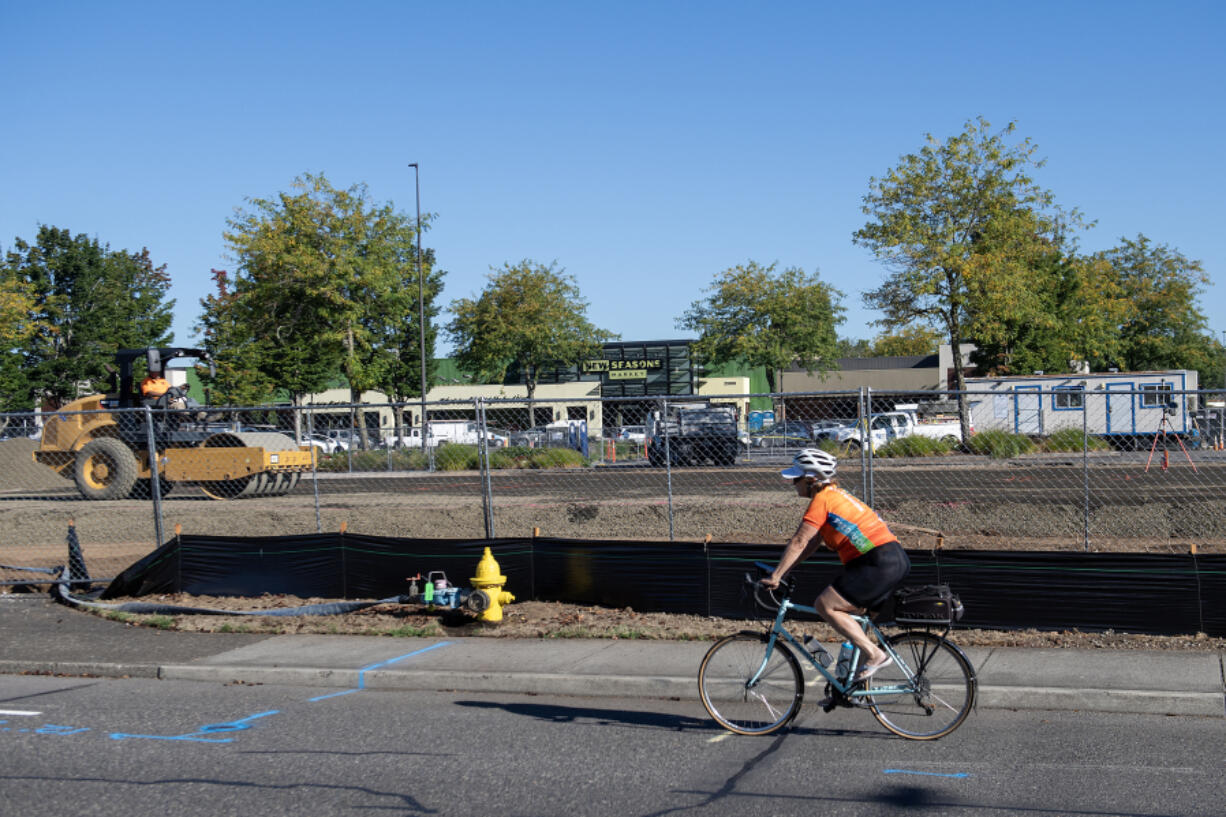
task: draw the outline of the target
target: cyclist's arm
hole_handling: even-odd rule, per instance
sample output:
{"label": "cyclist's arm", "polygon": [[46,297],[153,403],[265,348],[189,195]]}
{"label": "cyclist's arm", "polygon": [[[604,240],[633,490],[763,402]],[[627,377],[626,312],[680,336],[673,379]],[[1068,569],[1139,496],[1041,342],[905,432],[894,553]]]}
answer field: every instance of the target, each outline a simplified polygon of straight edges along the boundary
{"label": "cyclist's arm", "polygon": [[822,543],[816,528],[806,521],[802,521],[797,530],[790,540],[777,566],[770,576],[761,580],[762,584],[770,589],[776,588],[780,582],[795,565],[813,553]]}

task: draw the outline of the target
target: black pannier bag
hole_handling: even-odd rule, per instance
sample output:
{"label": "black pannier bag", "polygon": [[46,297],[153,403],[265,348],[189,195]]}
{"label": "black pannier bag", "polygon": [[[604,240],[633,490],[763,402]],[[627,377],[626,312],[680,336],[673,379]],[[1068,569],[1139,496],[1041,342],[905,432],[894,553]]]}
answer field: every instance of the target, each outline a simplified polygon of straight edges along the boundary
{"label": "black pannier bag", "polygon": [[932,585],[901,587],[894,593],[892,621],[902,624],[951,624],[961,619],[964,612],[963,605],[947,584]]}

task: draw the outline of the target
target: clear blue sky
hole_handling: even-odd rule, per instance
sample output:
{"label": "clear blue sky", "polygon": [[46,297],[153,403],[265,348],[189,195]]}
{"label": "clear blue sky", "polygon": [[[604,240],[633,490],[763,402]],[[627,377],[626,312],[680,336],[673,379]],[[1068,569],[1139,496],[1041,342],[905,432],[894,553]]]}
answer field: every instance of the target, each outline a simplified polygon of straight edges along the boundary
{"label": "clear blue sky", "polygon": [[422,209],[438,218],[424,240],[447,272],[443,302],[480,293],[491,267],[524,259],[556,263],[577,279],[595,324],[631,340],[684,337],[674,322],[721,270],[748,260],[814,269],[846,294],[842,337],[872,337],[861,293],[878,285],[885,271],[850,236],[866,219],[859,209],[869,181],[921,147],[926,132],[945,139],[978,114],[999,126],[1013,119],[1047,159],[1038,181],[1099,224],[1081,240],[1084,250],[1104,249],[1140,232],[1201,261],[1215,282],[1200,298],[1215,336],[1226,328],[1223,142],[1226,6],[1217,2],[874,2],[346,2],[47,2],[3,4],[0,82],[7,116],[0,145],[0,250],[47,224],[94,236],[115,249],[148,250],[173,278],[176,342],[188,345],[214,267],[231,268],[222,237],[227,218],[250,197],[274,195],[303,172],[323,172],[338,188],[364,181],[375,200],[415,213],[412,162],[420,162]]}

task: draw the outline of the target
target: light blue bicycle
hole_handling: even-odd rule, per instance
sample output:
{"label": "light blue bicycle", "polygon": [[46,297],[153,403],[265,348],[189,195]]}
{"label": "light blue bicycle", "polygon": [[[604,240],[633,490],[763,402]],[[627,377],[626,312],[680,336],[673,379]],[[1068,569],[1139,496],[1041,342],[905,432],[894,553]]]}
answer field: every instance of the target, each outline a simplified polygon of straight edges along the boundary
{"label": "light blue bicycle", "polygon": [[[830,658],[823,649],[816,657],[783,624],[790,610],[816,614],[815,608],[790,602],[795,580],[788,578],[774,593],[763,588],[753,576],[745,574],[746,587],[760,607],[778,610],[766,631],[744,631],[718,640],[704,656],[697,676],[704,709],[723,727],[741,735],[768,735],[791,723],[801,709],[806,683],[797,655],[803,656],[826,682],[824,708],[828,712],[839,706],[867,708],[886,729],[907,739],[932,740],[950,734],[963,722],[976,703],[977,679],[970,661],[958,647],[946,639],[949,623],[939,635],[926,629],[905,631],[886,638],[869,616],[852,616],[889,654],[894,662],[861,683],[854,680],[861,652],[855,649],[845,678],[826,669],[819,657]],[[772,567],[761,562],[755,564],[763,576],[770,574]]]}

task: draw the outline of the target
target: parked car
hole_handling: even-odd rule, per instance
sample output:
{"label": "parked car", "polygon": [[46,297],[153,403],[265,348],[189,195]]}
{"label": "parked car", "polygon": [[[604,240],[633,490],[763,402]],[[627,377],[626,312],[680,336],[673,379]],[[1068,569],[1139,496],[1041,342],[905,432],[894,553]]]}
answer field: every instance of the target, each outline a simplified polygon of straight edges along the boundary
{"label": "parked car", "polygon": [[319,454],[330,454],[334,453],[338,450],[344,450],[338,448],[339,444],[336,440],[331,439],[321,434],[313,434],[304,435],[298,442],[299,445],[309,445],[315,448]]}
{"label": "parked car", "polygon": [[[323,437],[334,442],[336,447],[333,452],[352,449],[357,450],[362,448],[360,432],[350,428],[334,428],[321,433]],[[368,436],[366,448],[375,448],[377,443]]]}
{"label": "parked car", "polygon": [[540,447],[546,438],[547,433],[544,427],[535,427],[511,433],[509,442],[511,446],[530,447]]}
{"label": "parked car", "polygon": [[765,430],[752,433],[748,436],[749,441],[747,447],[756,449],[769,448],[777,448],[800,449],[812,446],[812,440],[805,436],[776,432],[772,430]]}
{"label": "parked car", "polygon": [[830,436],[830,433],[840,429],[854,427],[857,421],[854,419],[828,419],[824,420],[814,421],[810,423],[814,439],[821,439]]}
{"label": "parked car", "polygon": [[789,420],[770,425],[748,435],[748,448],[803,448],[811,446],[813,440],[812,431],[808,425],[800,421]]}
{"label": "parked car", "polygon": [[[954,445],[960,443],[962,438],[960,423],[956,420],[920,422],[915,412],[910,409],[873,414],[869,420],[869,432],[874,449],[895,439],[911,436],[922,436],[945,441]],[[863,445],[865,434],[861,424],[854,423],[849,426],[844,426],[824,432],[826,437],[842,445],[857,447]]]}

